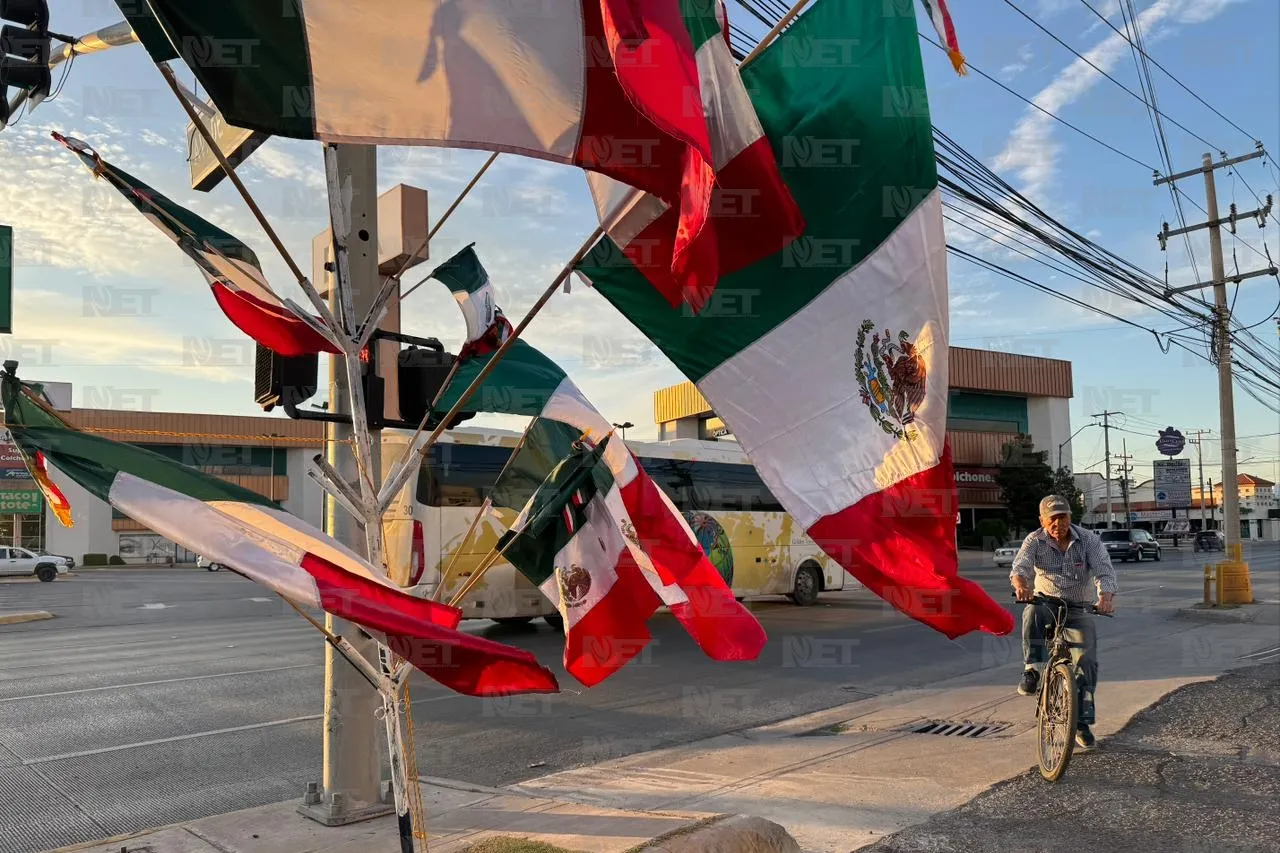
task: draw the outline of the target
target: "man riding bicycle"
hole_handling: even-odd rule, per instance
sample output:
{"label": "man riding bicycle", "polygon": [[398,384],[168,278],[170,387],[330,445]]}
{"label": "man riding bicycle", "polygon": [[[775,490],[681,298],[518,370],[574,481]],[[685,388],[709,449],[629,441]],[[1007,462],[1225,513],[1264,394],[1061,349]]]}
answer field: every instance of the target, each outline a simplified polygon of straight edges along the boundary
{"label": "man riding bicycle", "polygon": [[1092,748],[1095,740],[1090,728],[1094,723],[1094,697],[1098,673],[1095,626],[1086,609],[1090,596],[1087,588],[1091,575],[1097,590],[1096,610],[1105,614],[1113,613],[1117,585],[1115,572],[1105,548],[1097,534],[1071,523],[1071,509],[1066,499],[1052,494],[1041,501],[1039,509],[1041,527],[1027,536],[1013,562],[1010,577],[1018,601],[1028,603],[1023,613],[1022,630],[1025,670],[1018,688],[1018,694],[1031,695],[1038,690],[1041,670],[1047,661],[1046,630],[1054,623],[1056,615],[1049,605],[1031,603],[1036,592],[1066,600],[1068,608],[1063,637],[1071,645],[1077,671],[1080,694],[1079,724],[1075,742],[1082,748]]}

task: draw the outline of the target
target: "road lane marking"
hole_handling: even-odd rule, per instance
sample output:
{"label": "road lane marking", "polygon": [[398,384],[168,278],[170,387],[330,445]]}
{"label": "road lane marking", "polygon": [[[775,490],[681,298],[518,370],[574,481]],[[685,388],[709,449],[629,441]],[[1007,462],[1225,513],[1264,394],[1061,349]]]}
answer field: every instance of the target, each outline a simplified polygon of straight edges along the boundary
{"label": "road lane marking", "polygon": [[898,624],[894,624],[875,628],[865,629],[860,633],[877,633],[909,627],[914,623],[907,622]]}
{"label": "road lane marking", "polygon": [[107,685],[95,687],[4,698],[0,698],[0,703],[80,694],[96,692],[192,681],[198,680],[283,671],[304,668],[319,668],[324,664],[300,664],[278,667],[246,670],[223,673],[217,673],[114,685]]}
{"label": "road lane marking", "polygon": [[37,765],[64,759],[79,758],[144,747],[184,741],[200,738],[241,732],[319,720],[323,718],[322,713],[304,716],[207,731],[115,746],[38,758],[22,761],[25,766]]}
{"label": "road lane marking", "polygon": [[145,609],[149,610],[158,609],[165,609],[171,606],[163,603],[145,603],[136,609]]}

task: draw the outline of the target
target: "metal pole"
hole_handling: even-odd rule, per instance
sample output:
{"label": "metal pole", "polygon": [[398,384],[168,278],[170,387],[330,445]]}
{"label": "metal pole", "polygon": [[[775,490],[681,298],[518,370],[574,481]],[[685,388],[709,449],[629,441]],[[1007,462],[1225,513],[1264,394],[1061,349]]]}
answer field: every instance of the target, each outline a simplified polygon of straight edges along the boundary
{"label": "metal pole", "polygon": [[[381,800],[380,742],[376,714],[382,703],[378,691],[371,690],[363,675],[346,661],[332,645],[326,643],[323,764],[324,823],[335,826],[389,812]],[[379,289],[376,246],[376,147],[351,145],[338,147],[338,170],[353,188],[348,234],[343,235],[350,249],[350,297],[353,304],[361,307],[372,301]],[[354,427],[330,422],[326,427],[328,463],[349,483],[362,479],[356,460]],[[366,536],[360,524],[326,495],[326,532],[358,553],[367,552]],[[337,414],[352,415],[350,375],[341,356],[329,356],[329,409]],[[377,643],[357,626],[326,613],[325,626],[329,633],[346,637],[358,653],[376,667],[378,660]],[[335,276],[329,281],[330,313],[341,318],[340,291],[348,289],[336,285]]]}
{"label": "metal pole", "polygon": [[1206,500],[1202,448],[1202,438],[1203,430],[1197,430],[1196,435],[1200,492],[1200,510],[1201,530],[1207,530],[1206,520],[1205,505]]}
{"label": "metal pole", "polygon": [[1106,529],[1111,529],[1113,521],[1111,478],[1111,456],[1109,450],[1109,415],[1120,413],[1106,411],[1091,416],[1103,418],[1105,463]]}
{"label": "metal pole", "polygon": [[1240,536],[1237,467],[1237,448],[1235,427],[1230,335],[1230,312],[1227,301],[1222,244],[1212,156],[1206,152],[1203,157],[1207,213],[1210,222],[1209,233],[1217,325],[1218,363],[1221,430],[1223,505],[1227,560],[1242,560]]}

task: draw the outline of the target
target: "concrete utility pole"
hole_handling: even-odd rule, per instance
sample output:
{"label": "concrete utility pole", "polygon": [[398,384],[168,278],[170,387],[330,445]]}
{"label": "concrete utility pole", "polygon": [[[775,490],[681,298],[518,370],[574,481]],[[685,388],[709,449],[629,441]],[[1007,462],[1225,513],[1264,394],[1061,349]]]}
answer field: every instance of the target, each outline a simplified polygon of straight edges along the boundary
{"label": "concrete utility pole", "polygon": [[1107,530],[1111,529],[1113,523],[1111,477],[1111,456],[1109,450],[1109,417],[1113,415],[1124,414],[1120,412],[1105,411],[1091,416],[1103,419],[1102,426],[1104,430],[1105,474],[1106,516]]}
{"label": "concrete utility pole", "polygon": [[[1210,153],[1204,153],[1201,168],[1154,180],[1155,186],[1200,174],[1204,176],[1208,220],[1201,224],[1170,230],[1166,222],[1159,238],[1163,250],[1169,237],[1208,228],[1213,278],[1209,281],[1167,290],[1165,296],[1213,287],[1214,298],[1216,358],[1219,376],[1222,462],[1223,505],[1227,560],[1242,564],[1247,579],[1248,571],[1242,560],[1238,489],[1231,347],[1230,316],[1226,291],[1226,277],[1222,252],[1221,225],[1228,224],[1234,234],[1237,221],[1242,218],[1257,217],[1261,229],[1273,204],[1270,194],[1264,207],[1245,213],[1238,213],[1232,204],[1230,217],[1219,217],[1214,176],[1214,170],[1264,156],[1266,152],[1259,141],[1256,152],[1215,162]],[[1231,280],[1238,284],[1244,279],[1262,275],[1277,275],[1276,266],[1271,267],[1233,276]]]}
{"label": "concrete utility pole", "polygon": [[[352,822],[392,811],[382,800],[381,723],[376,715],[383,702],[368,682],[332,645],[326,642],[323,744],[323,798],[324,822],[332,825]],[[352,187],[350,230],[346,237],[349,250],[351,298],[357,316],[362,316],[377,297],[381,283],[378,268],[377,235],[377,146],[341,145],[337,146],[339,171]],[[353,426],[333,422],[326,425],[326,460],[348,483],[358,483],[360,476],[351,442],[356,437]],[[365,533],[358,522],[326,493],[325,531],[360,555],[366,553]],[[351,416],[350,383],[342,356],[329,356],[329,403],[332,414]],[[377,644],[356,625],[326,614],[326,629],[345,638],[375,667],[379,664]],[[368,475],[374,478],[375,488],[380,478],[380,431],[371,431],[373,463]],[[342,317],[335,268],[328,276],[329,304],[334,316]]]}
{"label": "concrete utility pole", "polygon": [[1122,477],[1121,482],[1122,495],[1125,508],[1125,526],[1132,526],[1132,515],[1130,499],[1130,481],[1129,476],[1132,470],[1129,461],[1132,457],[1127,454],[1127,440],[1122,440],[1122,455],[1116,457],[1124,461],[1124,465],[1120,469]]}
{"label": "concrete utility pole", "polygon": [[1202,450],[1202,441],[1201,436],[1210,432],[1206,430],[1197,430],[1189,434],[1196,436],[1193,441],[1197,447],[1200,493],[1200,510],[1201,530],[1207,530],[1206,522],[1205,505],[1207,498],[1205,491],[1205,485]]}

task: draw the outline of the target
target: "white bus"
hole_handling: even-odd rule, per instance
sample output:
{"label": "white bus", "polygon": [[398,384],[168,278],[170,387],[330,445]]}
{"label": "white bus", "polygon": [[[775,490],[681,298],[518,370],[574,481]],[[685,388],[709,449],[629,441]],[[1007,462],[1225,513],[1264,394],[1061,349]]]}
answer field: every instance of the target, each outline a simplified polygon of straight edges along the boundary
{"label": "white bus", "polygon": [[[769,491],[736,443],[682,439],[657,442],[627,442],[645,470],[685,516],[707,555],[739,599],[783,594],[799,605],[812,605],[823,592],[845,589],[847,573],[805,534]],[[497,510],[502,523],[485,518],[467,535],[491,488],[521,438],[519,433],[504,430],[461,428],[441,434],[385,524],[390,576],[411,586],[415,594],[431,598],[444,578],[445,589],[436,599],[447,602],[460,590],[516,517],[516,511]],[[555,627],[561,623],[555,606],[510,564],[499,562],[490,567],[460,603],[465,618],[522,624],[540,616]],[[397,457],[405,439],[387,437],[383,452],[384,460]]]}

